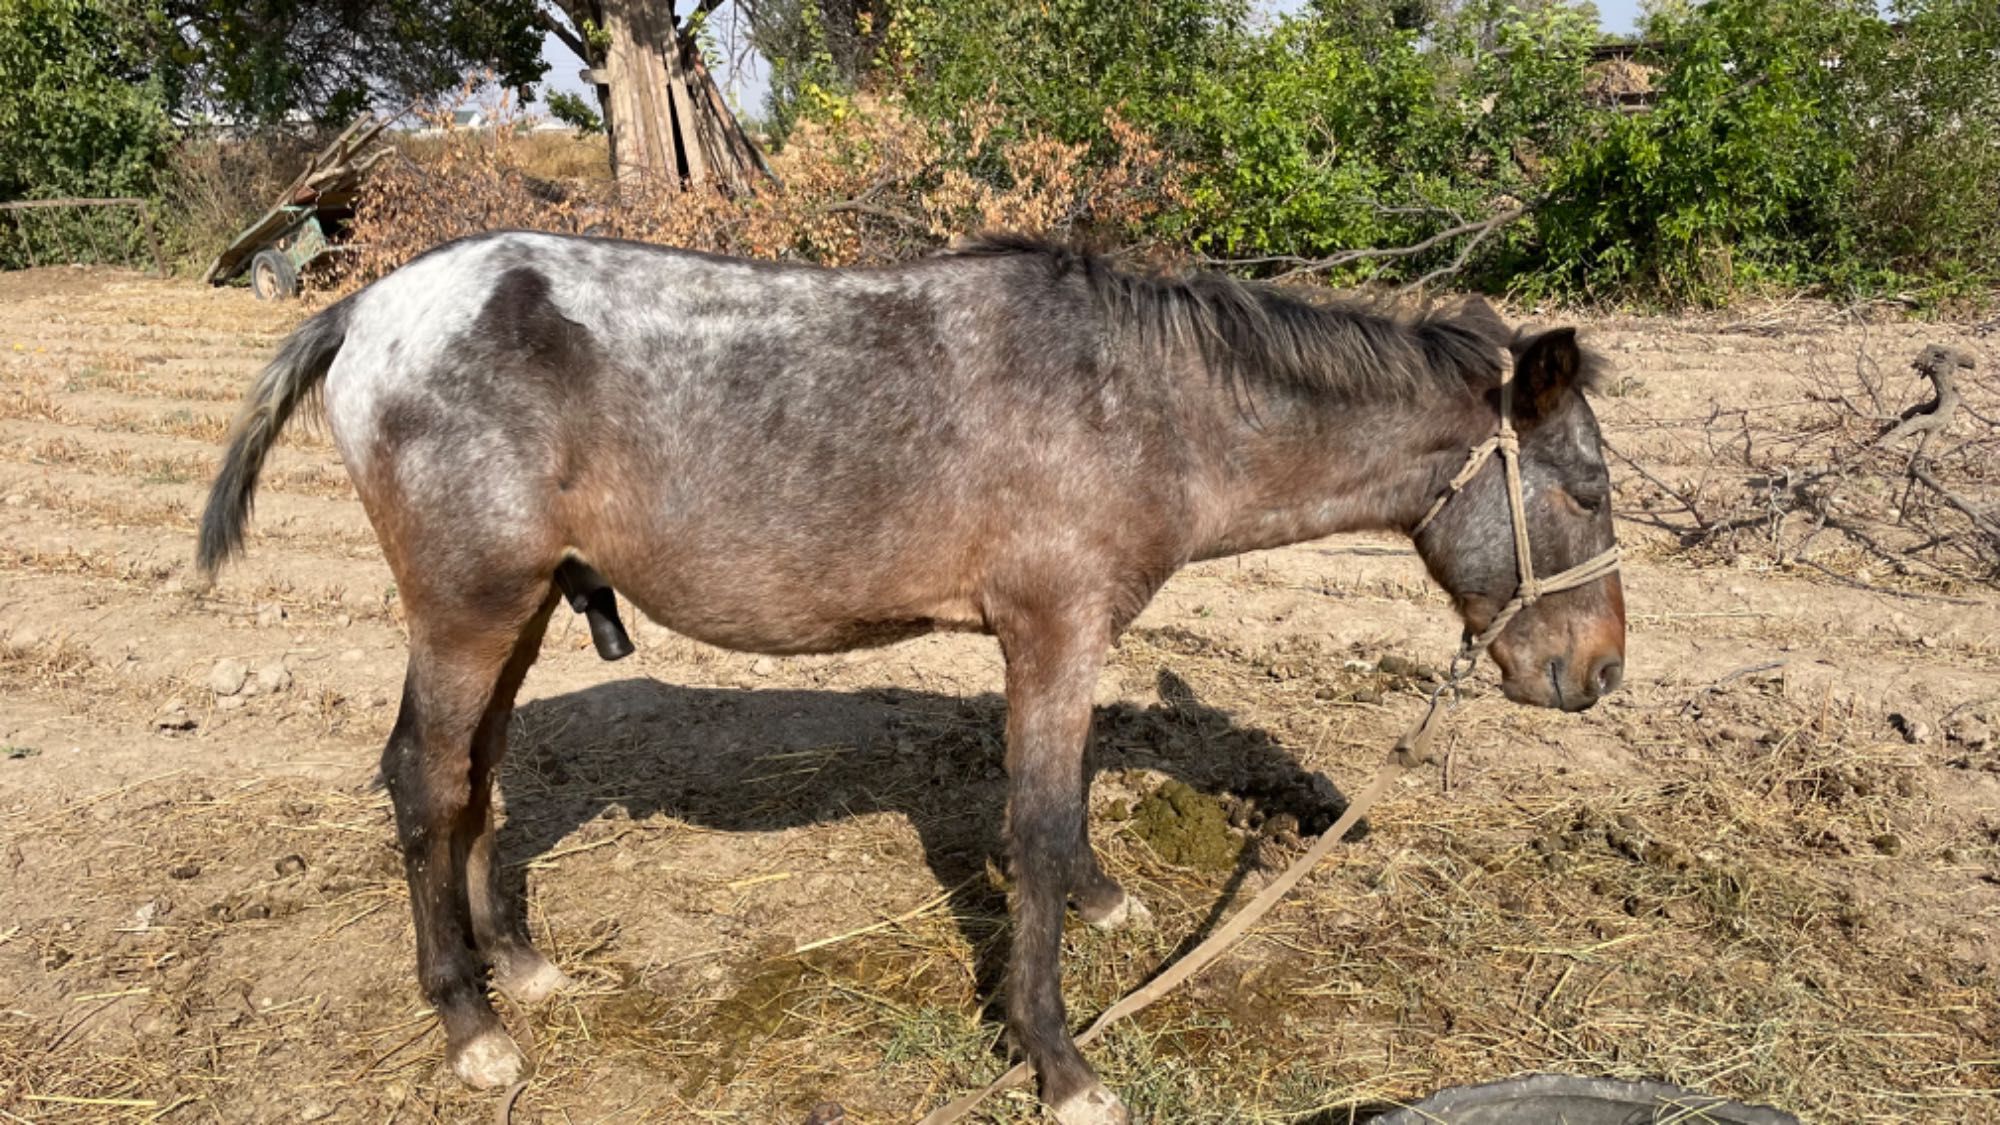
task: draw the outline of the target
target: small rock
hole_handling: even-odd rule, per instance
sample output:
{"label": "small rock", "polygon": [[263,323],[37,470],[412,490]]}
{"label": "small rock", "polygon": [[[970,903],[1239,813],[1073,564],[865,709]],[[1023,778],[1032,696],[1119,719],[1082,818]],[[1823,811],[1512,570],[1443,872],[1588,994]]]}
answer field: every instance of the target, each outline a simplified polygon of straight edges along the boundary
{"label": "small rock", "polygon": [[1966,718],[1955,723],[1950,732],[1952,738],[1971,750],[1983,750],[1992,744],[1993,736],[1989,725],[1976,718]]}
{"label": "small rock", "polygon": [[1353,692],[1350,697],[1352,702],[1363,704],[1379,704],[1382,698],[1380,692],[1371,688],[1362,688]]}
{"label": "small rock", "polygon": [[256,674],[256,685],[263,694],[276,694],[288,690],[292,683],[292,675],[282,662],[275,661],[260,668]]}
{"label": "small rock", "polygon": [[843,1125],[847,1120],[844,1108],[836,1102],[821,1102],[813,1107],[805,1120],[804,1125]]}
{"label": "small rock", "polygon": [[156,729],[164,731],[187,731],[196,728],[196,722],[188,713],[184,703],[178,699],[170,701],[153,720],[153,725]]}
{"label": "small rock", "polygon": [[289,854],[275,861],[274,869],[278,877],[283,878],[303,873],[306,869],[307,865],[303,857],[297,854]]}
{"label": "small rock", "polygon": [[233,659],[226,658],[217,662],[212,669],[207,682],[210,689],[217,697],[227,697],[235,695],[242,691],[248,676],[248,670],[241,662]]}
{"label": "small rock", "polygon": [[1383,655],[1378,664],[1379,671],[1386,675],[1407,677],[1418,675],[1418,668],[1415,662],[1405,657],[1394,654]]}
{"label": "small rock", "polygon": [[365,654],[363,650],[358,648],[342,651],[338,658],[340,662],[347,663],[355,663],[365,659]]}
{"label": "small rock", "polygon": [[349,627],[352,623],[352,616],[346,613],[342,613],[334,615],[333,622],[336,627],[343,628]]}
{"label": "small rock", "polygon": [[168,874],[171,879],[183,881],[197,877],[201,874],[200,864],[193,862],[187,862],[175,866],[169,869]]}
{"label": "small rock", "polygon": [[20,507],[24,505],[26,501],[25,495],[16,493],[7,495],[4,500],[5,507]]}
{"label": "small rock", "polygon": [[1717,727],[1715,732],[1718,738],[1728,741],[1746,743],[1756,743],[1766,741],[1766,730],[1753,725],[1738,723],[1726,723]]}
{"label": "small rock", "polygon": [[760,657],[751,665],[751,672],[758,677],[767,677],[773,674],[776,669],[775,661],[769,657]]}
{"label": "small rock", "polygon": [[1886,855],[1894,856],[1901,854],[1904,845],[1901,837],[1893,833],[1882,833],[1872,838],[1871,842],[1878,851]]}
{"label": "small rock", "polygon": [[283,608],[275,602],[262,604],[256,609],[255,623],[258,628],[272,628],[280,626],[287,616]]}
{"label": "small rock", "polygon": [[317,1122],[331,1117],[335,1112],[334,1107],[322,1102],[308,1102],[298,1111],[297,1120],[303,1123]]}
{"label": "small rock", "polygon": [[1889,715],[1891,726],[1910,744],[1921,744],[1930,741],[1932,730],[1930,724],[1922,719],[1900,712]]}
{"label": "small rock", "polygon": [[232,711],[241,709],[248,704],[248,696],[240,695],[218,697],[215,704],[218,711]]}

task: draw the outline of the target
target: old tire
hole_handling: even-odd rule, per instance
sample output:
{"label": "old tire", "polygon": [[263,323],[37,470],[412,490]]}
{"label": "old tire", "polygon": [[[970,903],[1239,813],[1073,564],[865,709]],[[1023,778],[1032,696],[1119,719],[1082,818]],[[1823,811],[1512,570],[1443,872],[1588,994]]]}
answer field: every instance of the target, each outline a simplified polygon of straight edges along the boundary
{"label": "old tire", "polygon": [[249,269],[251,287],[255,296],[261,300],[279,300],[291,298],[298,293],[298,278],[296,269],[285,255],[275,250],[259,251],[253,258]]}

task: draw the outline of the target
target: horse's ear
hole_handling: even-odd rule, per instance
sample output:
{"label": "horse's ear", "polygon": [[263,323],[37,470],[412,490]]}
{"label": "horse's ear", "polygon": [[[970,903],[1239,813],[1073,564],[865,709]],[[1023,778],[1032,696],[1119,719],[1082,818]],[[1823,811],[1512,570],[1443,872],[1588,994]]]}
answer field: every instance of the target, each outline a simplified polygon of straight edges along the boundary
{"label": "horse's ear", "polygon": [[1555,414],[1572,391],[1580,391],[1584,379],[1585,365],[1574,328],[1564,327],[1529,337],[1514,346],[1515,409],[1524,421]]}

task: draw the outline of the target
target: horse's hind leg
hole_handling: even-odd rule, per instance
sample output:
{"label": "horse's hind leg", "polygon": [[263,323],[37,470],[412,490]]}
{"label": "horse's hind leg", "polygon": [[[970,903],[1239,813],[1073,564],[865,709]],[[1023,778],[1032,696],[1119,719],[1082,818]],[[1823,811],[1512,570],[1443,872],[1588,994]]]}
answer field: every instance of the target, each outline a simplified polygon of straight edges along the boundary
{"label": "horse's hind leg", "polygon": [[1107,615],[1070,607],[1011,611],[996,623],[1007,662],[1007,766],[1011,783],[1006,827],[1017,881],[1014,933],[1007,987],[1009,1025],[1039,1075],[1043,1099],[1062,1125],[1120,1125],[1128,1119],[1122,1104],[1101,1084],[1077,1048],[1070,1033],[1061,992],[1060,950],[1066,898],[1077,889],[1087,866],[1094,869],[1084,832],[1085,802],[1083,760],[1090,722],[1094,687],[1108,643]]}
{"label": "horse's hind leg", "polygon": [[492,809],[492,794],[507,747],[507,731],[516,697],[531,666],[535,663],[556,597],[552,592],[540,611],[520,633],[476,733],[473,746],[474,773],[471,780],[469,817],[476,815],[480,828],[467,859],[467,885],[472,931],[479,952],[491,969],[495,986],[519,1003],[535,1005],[570,984],[569,978],[534,948],[527,930],[524,904],[515,903],[507,893],[497,855]]}
{"label": "horse's hind leg", "polygon": [[[488,1000],[477,951],[468,876],[473,854],[489,826],[486,798],[491,776],[479,763],[478,737],[514,660],[524,627],[547,613],[549,589],[545,575],[538,584],[523,583],[511,591],[488,584],[473,597],[410,600],[411,653],[401,712],[384,753],[383,772],[391,793],[411,897],[420,986],[445,1025],[449,1062],[461,1079],[476,1087],[504,1086],[520,1078],[526,1060],[503,1029]],[[490,849],[482,863],[490,882]]]}

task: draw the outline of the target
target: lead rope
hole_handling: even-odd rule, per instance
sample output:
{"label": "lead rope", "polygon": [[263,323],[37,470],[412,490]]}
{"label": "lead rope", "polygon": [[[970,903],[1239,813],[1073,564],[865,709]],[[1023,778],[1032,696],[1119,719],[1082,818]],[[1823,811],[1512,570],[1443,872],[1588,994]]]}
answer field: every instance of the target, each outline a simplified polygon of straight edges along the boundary
{"label": "lead rope", "polygon": [[[1433,745],[1443,717],[1459,704],[1461,683],[1470,676],[1478,660],[1514,617],[1542,596],[1582,586],[1607,576],[1619,568],[1616,544],[1583,563],[1540,582],[1534,576],[1518,462],[1519,444],[1512,422],[1512,363],[1503,358],[1498,429],[1495,436],[1474,447],[1465,466],[1410,533],[1414,540],[1450,499],[1470,483],[1497,450],[1504,464],[1519,580],[1518,590],[1481,633],[1466,640],[1454,656],[1447,678],[1430,693],[1424,713],[1400,736],[1366,788],[1353,799],[1332,826],[1305,852],[1220,928],[1157,976],[1101,1013],[1075,1040],[1079,1048],[1095,1040],[1106,1027],[1149,1006],[1201,970],[1238,941],[1331,851],[1407,769],[1437,761]],[[992,1095],[1025,1083],[1034,1071],[1023,1061],[983,1088],[940,1107],[921,1119],[918,1125],[953,1125]]]}

